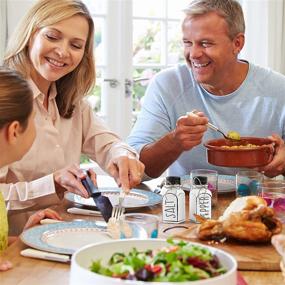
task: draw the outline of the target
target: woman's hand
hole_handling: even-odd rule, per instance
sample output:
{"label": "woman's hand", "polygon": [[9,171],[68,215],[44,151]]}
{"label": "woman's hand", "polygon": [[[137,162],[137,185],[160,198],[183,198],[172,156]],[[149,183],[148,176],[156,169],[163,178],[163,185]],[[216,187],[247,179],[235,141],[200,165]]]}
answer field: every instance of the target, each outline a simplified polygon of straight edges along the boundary
{"label": "woman's hand", "polygon": [[[59,170],[54,173],[54,177],[55,185],[57,193],[60,198],[63,194],[64,191],[68,191],[81,196],[85,198],[89,197],[87,190],[86,190],[80,180],[86,177],[86,175],[83,170],[79,168],[80,167],[74,164],[72,165],[67,167],[63,169]],[[91,169],[88,170],[91,179],[96,186],[97,184],[96,175],[94,171]]]}
{"label": "woman's hand", "polygon": [[47,218],[58,220],[62,220],[62,219],[58,213],[51,209],[47,208],[48,209],[41,210],[36,212],[35,214],[31,215],[26,224],[24,228],[24,230],[25,230],[34,226],[38,224],[39,224],[42,219]]}
{"label": "woman's hand", "polygon": [[144,173],[144,164],[137,159],[134,154],[130,153],[129,154],[116,157],[110,162],[107,168],[108,172],[113,176],[117,183],[124,191],[128,193],[130,190],[132,188],[140,183],[143,175]]}

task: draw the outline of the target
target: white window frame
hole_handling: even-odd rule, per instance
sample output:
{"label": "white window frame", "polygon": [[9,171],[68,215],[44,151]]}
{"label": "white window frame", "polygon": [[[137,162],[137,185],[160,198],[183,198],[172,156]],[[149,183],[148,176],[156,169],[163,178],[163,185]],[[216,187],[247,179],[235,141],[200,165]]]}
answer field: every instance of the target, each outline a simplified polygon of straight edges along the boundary
{"label": "white window frame", "polygon": [[[104,59],[105,67],[102,72],[101,107],[101,113],[103,118],[111,128],[115,132],[125,139],[131,131],[133,118],[132,109],[132,95],[131,97],[133,77],[132,79],[133,70],[137,68],[155,68],[163,69],[170,66],[168,63],[168,50],[167,46],[168,40],[167,34],[168,22],[173,21],[179,23],[179,19],[167,18],[167,1],[165,1],[163,17],[133,17],[133,0],[107,0],[107,7],[105,29],[105,40],[104,44],[105,50],[105,55]],[[161,46],[161,54],[162,58],[161,63],[155,64],[133,64],[133,20],[150,20],[162,22],[162,32],[163,42],[167,44]]]}
{"label": "white window frame", "polygon": [[101,112],[103,117],[112,130],[125,139],[131,130],[132,122],[132,102],[131,93],[127,93],[126,91],[129,87],[126,82],[132,82],[132,4],[132,0],[125,0],[121,1],[115,0],[109,0],[107,3],[107,9],[105,27],[105,40],[104,44],[105,50],[105,56],[103,61],[106,66],[102,73]]}

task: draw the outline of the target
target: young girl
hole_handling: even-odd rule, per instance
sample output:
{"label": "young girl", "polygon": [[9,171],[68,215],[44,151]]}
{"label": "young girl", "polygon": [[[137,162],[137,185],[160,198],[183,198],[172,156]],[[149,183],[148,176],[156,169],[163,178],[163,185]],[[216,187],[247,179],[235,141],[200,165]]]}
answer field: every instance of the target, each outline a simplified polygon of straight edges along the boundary
{"label": "young girl", "polygon": [[[2,68],[0,68],[0,168],[22,158],[25,153],[30,149],[35,137],[35,131],[33,105],[33,96],[27,82],[17,72]],[[8,246],[8,226],[6,208],[5,202],[0,191],[0,271],[7,270],[12,266],[10,262],[1,259],[1,252]],[[47,209],[37,213],[31,217],[25,227],[28,228],[39,222],[42,219],[46,217],[57,219],[61,219],[56,212],[49,209]]]}

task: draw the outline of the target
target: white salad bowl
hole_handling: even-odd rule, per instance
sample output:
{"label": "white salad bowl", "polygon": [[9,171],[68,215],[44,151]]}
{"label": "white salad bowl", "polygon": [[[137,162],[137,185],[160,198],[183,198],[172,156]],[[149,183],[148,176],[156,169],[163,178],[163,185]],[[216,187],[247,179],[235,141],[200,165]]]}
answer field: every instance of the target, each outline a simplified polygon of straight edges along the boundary
{"label": "white salad bowl", "polygon": [[92,285],[96,284],[105,285],[136,285],[140,284],[159,285],[184,285],[188,284],[195,285],[237,285],[237,263],[233,256],[219,249],[199,244],[199,246],[205,247],[218,257],[222,266],[226,268],[227,272],[219,276],[197,281],[179,282],[149,282],[125,280],[104,276],[90,271],[89,267],[91,266],[92,261],[101,260],[102,264],[105,266],[112,255],[117,252],[127,253],[131,251],[134,247],[141,251],[156,249],[171,245],[163,239],[148,239],[144,240],[140,239],[125,239],[121,240],[117,240],[98,243],[86,246],[78,250],[73,254],[71,262],[71,272],[69,285],[79,285],[77,284]]}

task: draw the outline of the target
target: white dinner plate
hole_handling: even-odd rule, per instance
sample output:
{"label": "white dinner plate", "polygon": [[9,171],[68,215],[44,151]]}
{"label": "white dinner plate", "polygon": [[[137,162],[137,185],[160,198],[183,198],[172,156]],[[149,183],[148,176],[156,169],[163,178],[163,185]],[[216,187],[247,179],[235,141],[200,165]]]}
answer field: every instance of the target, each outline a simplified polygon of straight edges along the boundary
{"label": "white dinner plate", "polygon": [[20,236],[22,242],[31,247],[37,249],[55,253],[64,254],[72,254],[78,249],[88,244],[101,242],[111,240],[111,237],[107,234],[106,227],[101,226],[95,223],[97,222],[85,221],[75,221],[71,222],[64,222],[51,224],[47,224],[33,227],[23,232]]}
{"label": "white dinner plate", "polygon": [[218,193],[222,193],[235,192],[236,186],[236,177],[232,175],[219,175],[218,178]]}
{"label": "white dinner plate", "polygon": [[[129,194],[125,196],[125,198],[123,202],[123,206],[126,210],[131,209],[135,209],[143,207],[152,206],[161,203],[162,197],[159,195],[150,191],[148,191],[137,189],[132,189]],[[90,207],[96,207],[95,203],[92,197],[87,199],[75,194],[66,191],[65,195],[65,199],[74,203],[77,204]],[[121,189],[117,187],[100,187],[99,189],[103,195],[109,198],[112,205],[117,205],[119,201],[119,194]]]}
{"label": "white dinner plate", "polygon": [[[218,175],[218,193],[224,193],[235,192],[235,176],[231,175]],[[186,175],[181,178],[182,187],[185,191],[189,191],[190,189],[190,175]]]}

